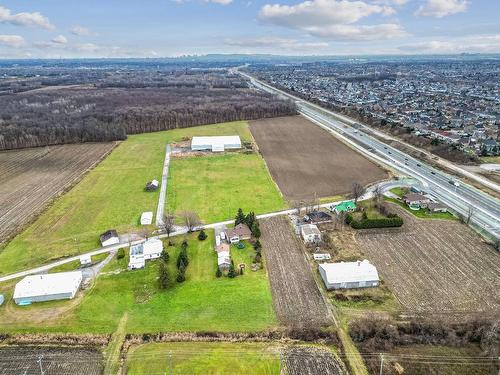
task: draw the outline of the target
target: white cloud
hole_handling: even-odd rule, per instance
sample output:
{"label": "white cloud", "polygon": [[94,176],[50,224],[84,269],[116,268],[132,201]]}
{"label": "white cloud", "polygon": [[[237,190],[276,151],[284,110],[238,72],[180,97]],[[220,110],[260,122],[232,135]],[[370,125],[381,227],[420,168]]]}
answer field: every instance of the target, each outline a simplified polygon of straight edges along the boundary
{"label": "white cloud", "polygon": [[415,13],[415,15],[419,16],[423,16],[441,18],[450,15],[462,12],[466,10],[468,4],[468,0],[426,0],[425,4],[421,5]]}
{"label": "white cloud", "polygon": [[89,29],[78,25],[74,25],[70,30],[71,33],[75,35],[82,36],[86,36],[91,35],[91,33]]}
{"label": "white cloud", "polygon": [[407,0],[373,0],[371,1],[375,4],[386,5],[395,5],[400,6],[405,4],[409,1]]}
{"label": "white cloud", "polygon": [[401,46],[397,49],[403,52],[415,54],[424,53],[446,54],[461,53],[500,53],[500,34],[494,35],[480,35],[457,38],[445,40],[433,40],[425,42],[420,42]]}
{"label": "white cloud", "polygon": [[0,45],[3,45],[11,47],[15,47],[17,48],[22,46],[26,43],[25,42],[23,37],[18,35],[0,35]]}
{"label": "white cloud", "polygon": [[26,12],[22,12],[14,14],[8,9],[0,5],[0,23],[9,23],[14,25],[25,26],[37,27],[44,28],[50,30],[56,28],[50,23],[49,19],[38,12],[34,12],[30,13]]}
{"label": "white cloud", "polygon": [[294,39],[274,37],[257,37],[255,38],[231,39],[227,39],[223,42],[227,45],[232,46],[251,48],[260,47],[267,47],[287,49],[299,49],[322,48],[327,47],[329,43],[323,42],[309,42],[301,41]]}
{"label": "white cloud", "polygon": [[52,39],[52,42],[58,44],[67,44],[68,41],[67,38],[62,35],[58,35]]}
{"label": "white cloud", "polygon": [[91,43],[84,43],[82,44],[77,44],[75,47],[76,50],[82,52],[89,52],[93,53],[99,51],[100,47],[98,45]]}
{"label": "white cloud", "polygon": [[337,40],[350,40],[367,41],[385,39],[389,39],[406,36],[409,34],[398,24],[378,24],[376,25],[335,25],[323,27],[309,27],[304,29],[310,34],[318,37],[329,38],[333,38]]}

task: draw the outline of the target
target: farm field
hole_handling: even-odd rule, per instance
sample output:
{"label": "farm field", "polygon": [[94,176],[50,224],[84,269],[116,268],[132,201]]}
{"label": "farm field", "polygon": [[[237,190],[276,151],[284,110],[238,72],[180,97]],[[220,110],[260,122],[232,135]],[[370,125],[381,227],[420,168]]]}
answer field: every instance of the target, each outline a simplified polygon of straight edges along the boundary
{"label": "farm field", "polygon": [[89,143],[87,144],[69,145],[8,151],[0,152],[0,244],[10,238],[18,230],[27,223],[47,205],[51,200],[73,184],[90,168],[114,148],[115,143]]}
{"label": "farm field", "polygon": [[275,327],[277,323],[273,307],[269,283],[265,268],[255,272],[248,270],[255,252],[248,244],[245,249],[240,250],[233,247],[232,256],[235,264],[243,263],[247,265],[248,272],[233,279],[225,277],[215,278],[217,258],[213,249],[214,237],[213,231],[207,231],[208,237],[204,242],[198,240],[195,233],[188,236],[188,247],[189,263],[184,284],[175,282],[176,270],[175,265],[182,238],[175,238],[176,246],[166,248],[170,255],[168,266],[173,287],[162,292],[157,286],[158,261],[147,262],[146,269],[126,272],[127,257],[119,260],[114,259],[105,268],[92,287],[70,301],[54,301],[22,307],[17,307],[11,299],[13,285],[2,291],[8,284],[1,284],[0,293],[5,293],[8,302],[0,307],[0,331],[12,332],[111,333],[115,331],[122,316],[128,314],[125,331],[131,333],[170,331],[258,331]]}
{"label": "farm field", "polygon": [[209,223],[233,219],[239,207],[246,212],[253,211],[257,214],[280,210],[286,208],[286,204],[267,170],[261,156],[257,154],[233,153],[228,153],[220,155],[181,157],[172,158],[169,171],[169,182],[167,194],[167,207],[172,213],[187,210],[196,212],[204,223]]}
{"label": "farm field", "polygon": [[269,168],[271,174],[285,197],[290,200],[310,199],[316,197],[329,197],[350,192],[354,181],[366,185],[387,177],[386,172],[375,164],[362,156],[338,140],[328,132],[301,116],[295,116],[260,120],[250,122],[250,129]]}
{"label": "farm field", "polygon": [[41,347],[19,346],[8,346],[6,347],[0,347],[0,375],[40,374],[40,367],[38,363],[39,356],[43,354],[42,366],[45,375],[70,374],[101,375],[103,370],[102,355],[97,349],[84,348],[56,347],[45,346]]}
{"label": "farm field", "polygon": [[285,349],[283,356],[284,361],[283,368],[284,374],[291,375],[315,375],[319,374],[330,375],[340,375],[347,374],[343,364],[338,360],[332,352],[328,349],[320,347],[304,346],[294,346]]}
{"label": "farm field", "polygon": [[89,173],[70,191],[58,199],[25,230],[17,236],[0,251],[0,275],[43,264],[63,257],[85,252],[100,247],[99,234],[114,227],[119,232],[139,230],[139,216],[144,211],[156,211],[159,192],[144,192],[144,185],[149,180],[161,177],[166,142],[179,142],[184,138],[196,135],[239,134],[243,140],[250,140],[251,136],[246,122],[227,123],[129,136],[127,140],[119,144],[108,157]]}
{"label": "farm field", "polygon": [[490,246],[482,242],[479,236],[469,228],[456,221],[446,220],[425,220],[419,219],[397,207],[399,215],[403,217],[405,223],[401,229],[393,230],[370,230],[358,232],[356,237],[362,251],[377,268],[386,283],[393,292],[405,311],[417,314],[441,314],[445,315],[475,313],[488,314],[498,314],[500,282],[500,255]]}
{"label": "farm field", "polygon": [[282,324],[290,326],[306,326],[331,325],[333,322],[330,311],[315,281],[309,265],[303,252],[302,247],[292,230],[291,224],[286,217],[279,216],[269,219],[261,220],[260,225],[262,233],[261,241],[269,275],[275,310],[279,320]]}

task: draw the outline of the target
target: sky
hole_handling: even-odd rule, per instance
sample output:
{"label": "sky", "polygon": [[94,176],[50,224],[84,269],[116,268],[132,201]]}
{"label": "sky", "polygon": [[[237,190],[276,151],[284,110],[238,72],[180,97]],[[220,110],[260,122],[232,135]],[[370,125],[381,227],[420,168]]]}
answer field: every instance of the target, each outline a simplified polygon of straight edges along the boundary
{"label": "sky", "polygon": [[68,58],[91,57],[169,57],[218,53],[258,53],[284,55],[344,55],[500,53],[500,0],[245,0],[27,0],[0,0],[0,58]]}

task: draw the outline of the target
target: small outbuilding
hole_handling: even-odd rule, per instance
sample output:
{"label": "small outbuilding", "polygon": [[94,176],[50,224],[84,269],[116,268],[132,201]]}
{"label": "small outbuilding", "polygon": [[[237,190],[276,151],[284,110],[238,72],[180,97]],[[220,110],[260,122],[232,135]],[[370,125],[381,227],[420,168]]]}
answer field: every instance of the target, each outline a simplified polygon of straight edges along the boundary
{"label": "small outbuilding", "polygon": [[119,237],[116,230],[112,229],[105,232],[100,235],[100,240],[101,244],[103,247],[112,245],[117,244],[120,242]]}
{"label": "small outbuilding", "polygon": [[153,212],[143,212],[141,215],[140,221],[141,225],[151,225],[152,223],[153,216]]}
{"label": "small outbuilding", "polygon": [[230,242],[233,244],[237,243],[242,240],[246,240],[250,239],[252,234],[251,231],[247,225],[243,223],[240,223],[233,228],[229,230],[228,231],[227,236]]}
{"label": "small outbuilding", "polygon": [[431,202],[427,204],[427,209],[431,212],[440,212],[444,213],[448,211],[448,210],[447,206],[441,203],[437,202]]}
{"label": "small outbuilding", "polygon": [[327,289],[344,289],[370,287],[378,286],[380,279],[376,267],[367,260],[362,260],[364,261],[332,263],[324,263],[319,265],[318,269]]}
{"label": "small outbuilding", "polygon": [[236,136],[196,136],[192,138],[191,145],[191,150],[196,151],[203,151],[208,150],[214,152],[222,152],[228,149],[240,149],[242,146],[240,137],[235,135]]}
{"label": "small outbuilding", "polygon": [[305,224],[300,227],[301,236],[306,244],[321,242],[321,233],[317,226],[313,224]]}
{"label": "small outbuilding", "polygon": [[42,302],[54,300],[69,299],[74,298],[81,284],[83,276],[81,271],[74,271],[70,272],[66,272],[27,276],[16,284],[13,297],[16,304],[21,305],[28,305],[34,302]]}
{"label": "small outbuilding", "polygon": [[83,254],[85,255],[80,256],[80,258],[79,258],[81,266],[88,266],[92,264],[91,256],[87,254]]}
{"label": "small outbuilding", "polygon": [[230,253],[229,251],[220,251],[222,252],[218,252],[218,266],[220,270],[227,270],[231,266],[231,262]]}
{"label": "small outbuilding", "polygon": [[158,189],[159,185],[159,181],[155,179],[154,180],[147,182],[145,188],[146,191],[156,191]]}

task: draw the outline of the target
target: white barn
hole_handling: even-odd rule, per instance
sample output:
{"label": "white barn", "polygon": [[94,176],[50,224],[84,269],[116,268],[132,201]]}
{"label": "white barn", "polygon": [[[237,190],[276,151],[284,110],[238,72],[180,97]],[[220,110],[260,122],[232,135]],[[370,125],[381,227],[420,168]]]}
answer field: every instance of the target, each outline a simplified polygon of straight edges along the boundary
{"label": "white barn", "polygon": [[358,288],[378,286],[380,279],[376,267],[367,260],[362,260],[364,261],[332,263],[324,263],[319,265],[319,272],[328,290],[333,289],[341,289]]}
{"label": "white barn", "polygon": [[16,284],[13,297],[16,304],[21,305],[28,305],[34,302],[40,302],[65,299],[72,299],[76,294],[80,286],[83,277],[81,271],[74,271],[70,272],[66,272],[38,275],[32,275],[24,278]]}
{"label": "white barn", "polygon": [[209,150],[213,152],[222,152],[228,149],[239,149],[242,147],[241,140],[239,136],[196,136],[192,138],[191,145],[191,150],[198,151]]}
{"label": "white barn", "polygon": [[152,223],[153,216],[153,212],[143,212],[141,215],[140,221],[141,225],[151,225]]}
{"label": "white barn", "polygon": [[163,250],[163,242],[156,238],[151,238],[142,243],[131,246],[129,252],[129,260],[128,269],[130,270],[144,268],[145,266],[145,261],[151,259],[156,259],[160,257]]}

